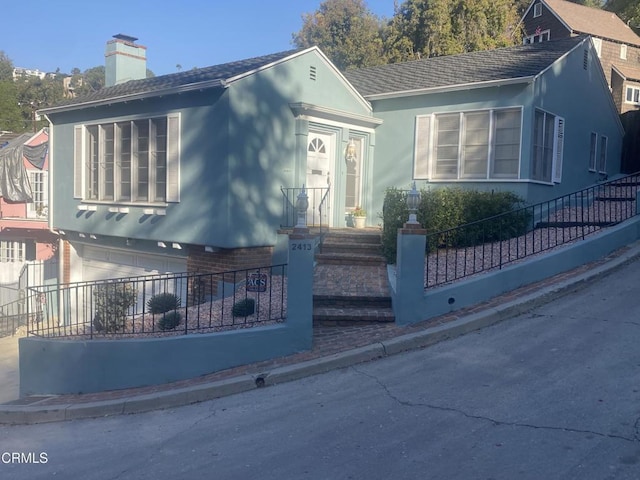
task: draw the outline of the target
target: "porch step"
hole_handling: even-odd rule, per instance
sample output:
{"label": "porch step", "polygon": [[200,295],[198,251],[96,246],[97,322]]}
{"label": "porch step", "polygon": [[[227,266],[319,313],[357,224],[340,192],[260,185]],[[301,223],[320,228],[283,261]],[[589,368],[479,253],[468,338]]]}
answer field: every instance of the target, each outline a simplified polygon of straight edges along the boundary
{"label": "porch step", "polygon": [[378,228],[361,229],[330,229],[324,236],[321,251],[316,254],[316,270],[314,274],[313,319],[315,325],[348,326],[395,321],[388,282],[385,259],[382,255],[381,232]]}
{"label": "porch step", "polygon": [[391,308],[379,308],[339,307],[315,307],[313,314],[313,325],[336,326],[345,326],[362,325],[376,323],[391,323],[395,321],[395,317]]}
{"label": "porch step", "polygon": [[315,257],[317,264],[322,265],[346,265],[344,264],[363,266],[383,266],[387,264],[383,256],[378,254],[366,254],[345,251],[345,253],[318,253]]}

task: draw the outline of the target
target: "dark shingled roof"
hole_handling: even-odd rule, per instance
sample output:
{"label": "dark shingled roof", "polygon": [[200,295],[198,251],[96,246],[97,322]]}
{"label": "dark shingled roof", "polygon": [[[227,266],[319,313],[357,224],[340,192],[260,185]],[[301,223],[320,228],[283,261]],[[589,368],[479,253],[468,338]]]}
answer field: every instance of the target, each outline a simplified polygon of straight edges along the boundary
{"label": "dark shingled roof", "polygon": [[130,97],[159,95],[165,92],[191,86],[196,87],[201,84],[208,87],[223,86],[226,80],[251,72],[288,57],[303,50],[295,49],[278,53],[202,68],[171,74],[138,80],[134,80],[101,89],[93,93],[66,101],[54,107],[43,109],[43,113],[54,111],[70,110],[85,104],[123,101]]}
{"label": "dark shingled roof", "polygon": [[456,55],[451,55],[347,71],[345,75],[355,88],[365,97],[383,94],[389,94],[442,87],[524,78],[537,75],[586,39],[585,35],[561,40],[538,43]]}

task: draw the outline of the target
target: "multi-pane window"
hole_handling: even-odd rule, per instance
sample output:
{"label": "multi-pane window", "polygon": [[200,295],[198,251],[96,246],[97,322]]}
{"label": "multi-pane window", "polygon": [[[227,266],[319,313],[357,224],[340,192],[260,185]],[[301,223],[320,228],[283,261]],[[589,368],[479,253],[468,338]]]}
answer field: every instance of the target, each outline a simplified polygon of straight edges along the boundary
{"label": "multi-pane window", "polygon": [[532,179],[545,182],[559,182],[561,177],[564,136],[564,119],[544,111],[536,110],[535,114],[533,146]]}
{"label": "multi-pane window", "polygon": [[414,178],[457,179],[518,178],[520,158],[521,124],[521,108],[513,109],[483,110],[468,112],[447,113],[416,117],[416,140]]}
{"label": "multi-pane window", "polygon": [[4,241],[0,241],[0,262],[20,262],[25,260],[25,242],[21,241]]}
{"label": "multi-pane window", "polygon": [[589,169],[591,171],[595,171],[596,167],[597,157],[596,158],[597,150],[597,133],[592,132],[590,136],[590,146]]}
{"label": "multi-pane window", "polygon": [[626,88],[626,102],[638,105],[640,105],[640,87],[630,87],[630,86]]}
{"label": "multi-pane window", "polygon": [[549,41],[550,39],[550,30],[546,30],[541,32],[537,32],[534,34],[523,38],[523,44],[542,43],[540,42]]}
{"label": "multi-pane window", "polygon": [[600,154],[598,158],[598,172],[602,173],[606,173],[607,148],[608,140],[607,136],[600,136]]}
{"label": "multi-pane window", "polygon": [[27,218],[46,218],[48,214],[48,190],[47,171],[29,170],[28,173],[31,186],[33,202],[27,204]]}
{"label": "multi-pane window", "polygon": [[178,201],[178,179],[179,125],[177,116],[170,116],[76,127],[75,196],[87,200],[116,202],[151,203]]}

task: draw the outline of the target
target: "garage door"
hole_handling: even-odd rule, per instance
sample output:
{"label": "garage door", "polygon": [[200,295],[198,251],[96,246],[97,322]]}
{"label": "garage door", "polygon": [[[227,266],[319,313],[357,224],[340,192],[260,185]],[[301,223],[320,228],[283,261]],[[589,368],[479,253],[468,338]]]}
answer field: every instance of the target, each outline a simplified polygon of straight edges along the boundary
{"label": "garage door", "polygon": [[113,249],[84,246],[82,263],[83,281],[92,281],[116,278],[159,274],[160,273],[181,273],[186,271],[186,258],[176,257],[165,255],[158,255],[144,254]]}

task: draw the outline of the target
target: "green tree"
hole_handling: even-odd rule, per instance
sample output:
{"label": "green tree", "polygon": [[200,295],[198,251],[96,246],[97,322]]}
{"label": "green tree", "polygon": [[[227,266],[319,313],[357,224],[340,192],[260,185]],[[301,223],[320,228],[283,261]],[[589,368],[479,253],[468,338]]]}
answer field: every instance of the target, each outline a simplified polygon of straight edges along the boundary
{"label": "green tree", "polygon": [[604,9],[615,13],[624,21],[640,36],[640,2],[637,0],[609,0]]}
{"label": "green tree", "polygon": [[305,48],[317,45],[332,61],[339,69],[356,68],[377,65],[386,63],[383,54],[383,46],[381,32],[381,21],[368,8],[363,0],[325,0],[320,5],[318,10],[313,13],[303,15],[303,25],[300,31],[293,35],[293,42],[297,47]]}
{"label": "green tree", "polygon": [[0,81],[0,131],[23,132],[25,127],[18,99],[18,94],[15,84],[11,79],[6,81]]}
{"label": "green tree", "polygon": [[13,81],[13,67],[14,69],[13,63],[10,59],[5,53],[4,51],[0,50],[0,81]]}
{"label": "green tree", "polygon": [[385,37],[386,56],[391,62],[404,61],[416,58],[446,55],[508,46],[520,43],[521,35],[514,30],[519,20],[518,3],[513,0],[406,0],[396,7],[394,15],[387,29]]}

